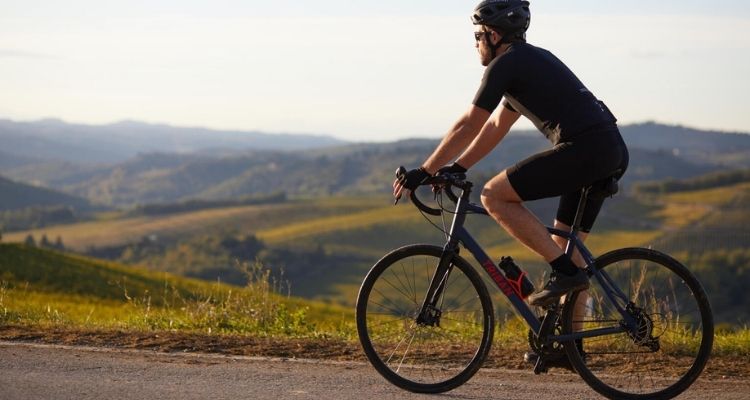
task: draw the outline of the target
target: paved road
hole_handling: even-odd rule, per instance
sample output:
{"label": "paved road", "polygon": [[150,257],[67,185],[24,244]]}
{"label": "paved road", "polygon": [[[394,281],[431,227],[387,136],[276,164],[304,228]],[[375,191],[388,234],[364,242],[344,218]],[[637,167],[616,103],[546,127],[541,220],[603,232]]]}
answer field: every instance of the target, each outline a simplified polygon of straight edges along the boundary
{"label": "paved road", "polygon": [[[448,393],[433,396],[408,393],[389,384],[368,365],[360,363],[343,363],[309,360],[290,360],[197,354],[169,354],[141,351],[10,343],[0,342],[0,400],[23,399],[156,399],[160,400],[179,399],[390,399],[498,399],[531,400],[565,398],[574,399],[594,399],[599,397],[583,383],[577,375],[563,373],[535,376],[529,372],[497,370],[482,370],[465,385]],[[698,383],[679,399],[750,399],[750,382],[734,380],[704,381]]]}

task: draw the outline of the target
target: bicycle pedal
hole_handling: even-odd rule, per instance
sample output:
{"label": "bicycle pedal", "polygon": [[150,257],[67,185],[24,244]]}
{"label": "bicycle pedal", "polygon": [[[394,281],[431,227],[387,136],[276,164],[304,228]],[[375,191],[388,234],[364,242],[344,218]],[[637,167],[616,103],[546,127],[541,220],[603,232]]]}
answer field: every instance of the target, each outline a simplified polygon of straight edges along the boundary
{"label": "bicycle pedal", "polygon": [[548,369],[545,362],[542,357],[539,357],[534,367],[533,371],[535,375],[539,375],[543,373],[548,373]]}

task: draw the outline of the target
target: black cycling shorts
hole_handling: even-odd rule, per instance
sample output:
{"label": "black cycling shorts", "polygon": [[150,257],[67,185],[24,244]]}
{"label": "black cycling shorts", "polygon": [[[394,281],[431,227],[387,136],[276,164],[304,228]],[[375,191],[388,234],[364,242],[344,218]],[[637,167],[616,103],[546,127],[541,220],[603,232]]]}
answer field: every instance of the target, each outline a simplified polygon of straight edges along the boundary
{"label": "black cycling shorts", "polygon": [[[616,126],[612,125],[605,128],[592,130],[556,145],[551,149],[534,155],[508,168],[507,175],[510,183],[521,199],[525,201],[561,196],[556,219],[569,226],[573,224],[581,193],[581,189],[599,180],[615,175],[619,179],[626,170],[629,158],[626,146]],[[588,198],[581,224],[581,231],[589,233],[605,199]]]}

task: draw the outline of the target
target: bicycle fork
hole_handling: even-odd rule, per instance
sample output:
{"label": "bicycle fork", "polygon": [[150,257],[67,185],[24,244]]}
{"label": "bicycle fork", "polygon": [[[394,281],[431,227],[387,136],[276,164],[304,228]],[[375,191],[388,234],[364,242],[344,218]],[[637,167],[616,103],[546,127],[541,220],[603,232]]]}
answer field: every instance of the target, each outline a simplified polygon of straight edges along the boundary
{"label": "bicycle fork", "polygon": [[417,316],[416,321],[418,325],[435,326],[440,326],[440,319],[442,312],[438,305],[440,299],[453,267],[452,260],[458,252],[457,246],[451,249],[450,244],[445,247],[441,256],[440,261],[434,273],[423,303]]}
{"label": "bicycle fork", "polygon": [[453,258],[458,255],[460,250],[459,241],[455,235],[456,231],[462,227],[466,217],[465,208],[467,207],[470,191],[470,186],[463,191],[460,198],[457,202],[455,215],[448,236],[448,241],[444,247],[441,256],[440,261],[431,280],[430,286],[426,294],[425,299],[416,318],[417,325],[439,326],[441,313],[441,309],[438,306],[438,302],[444,290],[453,267],[452,262]]}

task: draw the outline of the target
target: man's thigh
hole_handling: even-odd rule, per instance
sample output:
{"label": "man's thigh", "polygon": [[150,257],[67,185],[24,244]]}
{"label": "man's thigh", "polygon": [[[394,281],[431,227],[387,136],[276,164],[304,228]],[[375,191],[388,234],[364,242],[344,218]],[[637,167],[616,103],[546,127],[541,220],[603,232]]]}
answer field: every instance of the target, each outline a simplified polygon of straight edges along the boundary
{"label": "man's thigh", "polygon": [[591,183],[595,179],[586,162],[586,154],[581,152],[573,143],[561,143],[549,150],[534,155],[508,168],[507,173],[509,182],[522,201],[527,201],[559,196],[573,192]]}

